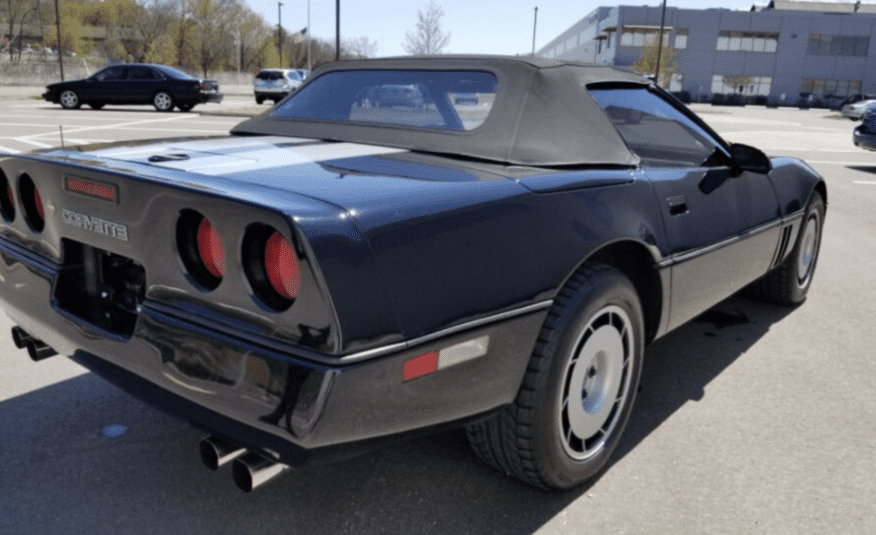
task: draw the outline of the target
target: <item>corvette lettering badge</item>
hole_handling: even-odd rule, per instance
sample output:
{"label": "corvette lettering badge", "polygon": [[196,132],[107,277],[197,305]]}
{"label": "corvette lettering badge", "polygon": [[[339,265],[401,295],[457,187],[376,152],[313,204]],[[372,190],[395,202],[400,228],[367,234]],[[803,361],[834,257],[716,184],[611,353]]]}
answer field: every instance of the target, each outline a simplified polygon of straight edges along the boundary
{"label": "corvette lettering badge", "polygon": [[64,223],[76,227],[82,228],[99,234],[103,234],[123,241],[128,241],[127,227],[123,225],[78,213],[63,209],[62,212],[62,219]]}

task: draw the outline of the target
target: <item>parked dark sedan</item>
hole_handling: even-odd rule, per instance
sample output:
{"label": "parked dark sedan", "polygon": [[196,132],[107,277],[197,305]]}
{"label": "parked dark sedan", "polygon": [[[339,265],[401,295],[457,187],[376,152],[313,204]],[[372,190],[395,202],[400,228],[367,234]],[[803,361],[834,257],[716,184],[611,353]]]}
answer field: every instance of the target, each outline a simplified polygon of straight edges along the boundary
{"label": "parked dark sedan", "polygon": [[[619,442],[636,398],[646,345],[742,289],[761,299],[793,307],[805,301],[816,269],[827,201],[826,183],[809,165],[792,157],[768,157],[756,148],[727,142],[674,97],[635,73],[611,67],[522,57],[434,56],[339,62],[321,66],[301,87],[268,112],[235,126],[230,136],[82,146],[0,156],[0,308],[14,321],[13,340],[36,361],[62,353],[131,393],[205,430],[201,458],[211,470],[232,463],[235,482],[247,492],[290,467],[347,457],[404,437],[465,425],[470,445],[486,464],[542,488],[570,488],[601,472]],[[382,95],[388,88],[429,100],[426,106],[375,107],[363,95]],[[479,106],[455,106],[453,94],[477,93]]]}
{"label": "parked dark sedan", "polygon": [[171,67],[151,64],[122,64],[107,67],[87,78],[62,82],[48,85],[43,97],[47,101],[60,104],[66,109],[76,109],[85,103],[97,110],[108,104],[151,104],[159,111],[172,111],[175,106],[185,112],[190,111],[195,105],[210,102],[220,103],[223,96],[216,81],[198,79]]}

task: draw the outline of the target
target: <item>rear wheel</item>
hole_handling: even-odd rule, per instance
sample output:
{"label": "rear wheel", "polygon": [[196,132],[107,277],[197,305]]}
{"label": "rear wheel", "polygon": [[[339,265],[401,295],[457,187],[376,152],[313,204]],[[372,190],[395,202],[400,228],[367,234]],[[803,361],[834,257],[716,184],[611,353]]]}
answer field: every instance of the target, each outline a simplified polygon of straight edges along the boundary
{"label": "rear wheel", "polygon": [[824,201],[818,192],[813,192],[806,210],[794,248],[782,263],[764,276],[747,287],[745,293],[754,298],[782,305],[797,305],[805,300],[812,281],[818,258],[825,211]]}
{"label": "rear wheel", "polygon": [[103,108],[105,104],[101,102],[96,102],[98,103],[90,103],[89,105],[92,109],[99,110]]}
{"label": "rear wheel", "polygon": [[195,105],[193,104],[181,104],[177,106],[182,112],[188,112],[192,110]]}
{"label": "rear wheel", "polygon": [[77,109],[81,107],[81,102],[78,95],[75,91],[67,89],[63,91],[60,96],[59,100],[63,108],[68,109]]}
{"label": "rear wheel", "polygon": [[543,327],[515,402],[487,421],[470,425],[467,429],[470,444],[477,454],[489,464],[528,483],[545,488],[563,489],[575,486],[594,476],[606,463],[618,443],[630,415],[639,381],[644,347],[644,332],[642,312],[637,293],[629,280],[616,269],[601,264],[589,264],[580,269],[558,296]]}
{"label": "rear wheel", "polygon": [[256,103],[260,105],[264,102],[264,98],[262,97],[255,97],[255,99]]}
{"label": "rear wheel", "polygon": [[163,112],[168,112],[173,110],[174,104],[173,98],[168,92],[164,91],[160,91],[154,95],[153,100],[153,104],[156,110]]}

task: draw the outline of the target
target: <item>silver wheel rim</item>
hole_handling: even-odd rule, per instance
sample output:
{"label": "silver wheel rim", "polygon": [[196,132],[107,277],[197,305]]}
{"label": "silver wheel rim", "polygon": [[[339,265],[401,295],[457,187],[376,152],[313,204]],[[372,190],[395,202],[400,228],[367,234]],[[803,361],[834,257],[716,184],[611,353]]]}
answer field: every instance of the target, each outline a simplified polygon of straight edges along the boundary
{"label": "silver wheel rim", "polygon": [[799,287],[805,287],[809,282],[814,265],[817,252],[819,226],[818,215],[814,211],[807,220],[800,246],[800,251],[798,256],[797,269],[798,276],[797,281]]}
{"label": "silver wheel rim", "polygon": [[613,304],[598,310],[579,334],[563,375],[563,385],[558,414],[558,422],[564,449],[569,456],[578,461],[586,460],[601,452],[621,418],[623,406],[628,396],[632,366],[632,357],[635,346],[631,320],[623,309]]}
{"label": "silver wheel rim", "polygon": [[60,100],[63,106],[66,107],[71,108],[76,106],[78,102],[78,97],[75,92],[71,91],[64,91],[61,95]]}
{"label": "silver wheel rim", "polygon": [[160,93],[155,96],[155,104],[157,108],[163,111],[168,109],[171,105],[171,97],[166,93]]}

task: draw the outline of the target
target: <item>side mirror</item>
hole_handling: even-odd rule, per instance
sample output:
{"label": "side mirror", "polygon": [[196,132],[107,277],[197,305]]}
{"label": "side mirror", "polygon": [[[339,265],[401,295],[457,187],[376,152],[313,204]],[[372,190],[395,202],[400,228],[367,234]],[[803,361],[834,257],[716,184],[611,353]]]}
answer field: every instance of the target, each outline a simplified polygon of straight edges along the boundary
{"label": "side mirror", "polygon": [[742,170],[747,171],[764,174],[769,173],[772,169],[771,161],[763,152],[756,148],[742,144],[732,144],[730,148],[733,165]]}

